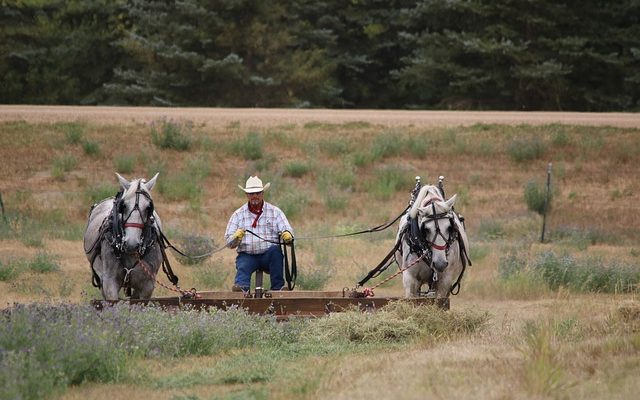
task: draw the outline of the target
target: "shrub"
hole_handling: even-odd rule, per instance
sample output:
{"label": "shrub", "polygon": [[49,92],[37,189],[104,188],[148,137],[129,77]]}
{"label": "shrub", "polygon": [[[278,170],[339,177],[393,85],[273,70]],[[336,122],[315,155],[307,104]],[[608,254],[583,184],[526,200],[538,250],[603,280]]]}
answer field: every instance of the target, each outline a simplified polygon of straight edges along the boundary
{"label": "shrub", "polygon": [[501,257],[499,261],[498,268],[498,274],[501,279],[508,279],[512,277],[525,271],[527,266],[526,253],[524,257],[520,256],[514,251],[511,251]]}
{"label": "shrub", "polygon": [[155,122],[151,124],[150,131],[152,142],[153,144],[162,149],[173,149],[181,151],[188,150],[191,146],[191,139],[182,132],[185,130],[190,130],[190,125],[186,124],[181,124],[176,122],[164,120],[158,123]]}
{"label": "shrub", "polygon": [[524,198],[527,205],[528,209],[542,215],[551,209],[552,198],[552,194],[550,191],[549,195],[548,204],[546,197],[546,191],[545,187],[540,185],[534,181],[529,181],[526,185],[524,189]]}
{"label": "shrub", "polygon": [[176,240],[176,244],[182,252],[191,257],[186,257],[176,253],[174,253],[177,260],[182,264],[187,265],[191,265],[203,263],[210,255],[213,250],[215,245],[213,240],[208,237],[192,235],[182,235]]}

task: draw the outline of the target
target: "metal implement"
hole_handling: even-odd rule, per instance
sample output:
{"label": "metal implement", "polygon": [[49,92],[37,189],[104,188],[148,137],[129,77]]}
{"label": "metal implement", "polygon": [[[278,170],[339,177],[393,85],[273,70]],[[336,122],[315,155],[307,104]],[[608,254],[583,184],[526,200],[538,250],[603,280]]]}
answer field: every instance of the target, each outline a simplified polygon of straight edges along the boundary
{"label": "metal implement", "polygon": [[254,293],[249,293],[247,298],[242,292],[198,292],[200,298],[168,297],[160,297],[147,300],[123,300],[115,301],[95,300],[91,303],[96,309],[100,310],[117,303],[124,303],[132,305],[154,305],[170,311],[175,310],[206,310],[213,307],[218,309],[225,310],[233,307],[244,308],[247,312],[255,314],[273,315],[278,319],[284,320],[293,317],[316,317],[335,312],[339,312],[356,307],[362,311],[371,311],[376,310],[394,301],[406,301],[416,305],[434,305],[443,309],[449,310],[449,298],[438,299],[422,297],[410,299],[406,299],[399,297],[357,297],[362,294],[354,290],[332,291],[262,291],[263,298],[256,298]]}

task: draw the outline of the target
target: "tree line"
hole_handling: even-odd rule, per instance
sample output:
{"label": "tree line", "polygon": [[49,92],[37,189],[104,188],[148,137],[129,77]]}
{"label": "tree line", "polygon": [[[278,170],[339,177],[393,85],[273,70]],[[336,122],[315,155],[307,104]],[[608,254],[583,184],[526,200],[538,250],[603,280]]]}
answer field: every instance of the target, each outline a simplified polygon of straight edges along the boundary
{"label": "tree line", "polygon": [[325,0],[183,0],[161,1],[135,0],[0,0],[0,104],[73,104],[235,107],[287,107],[437,109],[563,110],[588,111],[632,111],[640,109],[640,2],[636,0],[605,1],[591,0]]}

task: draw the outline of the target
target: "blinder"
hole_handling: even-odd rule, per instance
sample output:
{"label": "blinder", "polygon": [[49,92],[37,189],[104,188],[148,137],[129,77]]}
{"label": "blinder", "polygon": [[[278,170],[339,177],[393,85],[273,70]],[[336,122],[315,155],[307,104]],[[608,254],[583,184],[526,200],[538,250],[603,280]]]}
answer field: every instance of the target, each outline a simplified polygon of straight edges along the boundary
{"label": "blinder", "polygon": [[[136,198],[134,206],[131,210],[126,210],[123,191],[119,191],[114,198],[114,205],[111,215],[111,225],[112,237],[109,241],[118,256],[124,252],[124,228],[134,228],[141,229],[142,231],[140,244],[137,251],[142,258],[145,255],[148,249],[153,246],[157,237],[157,233],[155,228],[154,209],[153,201],[149,194],[138,187],[136,193]],[[146,215],[147,219],[143,218],[143,214],[140,208],[140,195],[146,196],[149,204]],[[127,222],[130,217],[137,210],[141,218],[142,223]]]}

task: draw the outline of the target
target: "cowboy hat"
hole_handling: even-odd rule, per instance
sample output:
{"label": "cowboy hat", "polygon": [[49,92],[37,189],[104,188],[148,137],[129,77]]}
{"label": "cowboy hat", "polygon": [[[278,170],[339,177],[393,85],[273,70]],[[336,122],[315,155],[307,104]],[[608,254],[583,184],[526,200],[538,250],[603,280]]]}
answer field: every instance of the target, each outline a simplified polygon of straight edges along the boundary
{"label": "cowboy hat", "polygon": [[267,190],[270,186],[270,182],[263,186],[263,182],[256,176],[250,176],[247,180],[244,189],[242,186],[238,185],[239,188],[247,193],[258,193]]}

